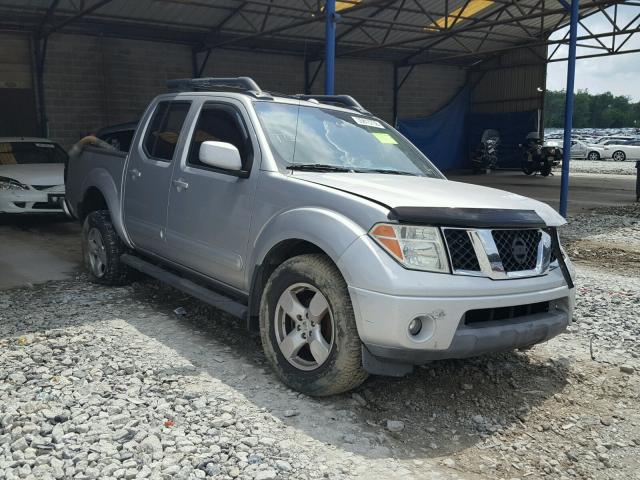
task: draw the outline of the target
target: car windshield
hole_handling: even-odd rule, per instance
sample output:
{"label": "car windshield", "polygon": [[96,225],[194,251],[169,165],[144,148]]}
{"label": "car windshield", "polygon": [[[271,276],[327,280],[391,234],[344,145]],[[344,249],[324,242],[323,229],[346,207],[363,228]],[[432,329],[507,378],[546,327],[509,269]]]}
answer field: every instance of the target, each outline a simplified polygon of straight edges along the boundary
{"label": "car windshield", "polygon": [[66,162],[67,156],[63,149],[56,144],[48,142],[0,142],[0,165],[23,164],[61,164]]}
{"label": "car windshield", "polygon": [[284,104],[272,102],[256,102],[255,108],[277,162],[282,169],[295,169],[314,168],[319,170],[340,172],[348,171],[413,175],[443,178],[442,174],[436,168],[419,150],[392,128],[383,122],[373,117],[357,113],[295,104]]}

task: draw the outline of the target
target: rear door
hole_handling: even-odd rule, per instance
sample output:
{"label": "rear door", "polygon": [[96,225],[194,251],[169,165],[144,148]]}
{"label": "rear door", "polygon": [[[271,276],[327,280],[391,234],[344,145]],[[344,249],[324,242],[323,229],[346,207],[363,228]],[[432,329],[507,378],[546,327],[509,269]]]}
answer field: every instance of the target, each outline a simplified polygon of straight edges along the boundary
{"label": "rear door", "polygon": [[[198,106],[200,110],[188,136],[188,146],[174,170],[169,202],[167,232],[170,257],[173,261],[232,287],[243,288],[248,238],[259,167],[259,150],[257,140],[242,102],[232,99],[202,102]],[[250,174],[242,176],[236,172],[213,168],[199,162],[199,150],[202,143],[209,140],[232,143],[240,151],[243,167]]]}
{"label": "rear door", "polygon": [[586,147],[584,143],[580,141],[575,141],[575,140],[570,143],[572,143],[571,150],[571,157],[574,158],[584,158],[586,155]]}
{"label": "rear door", "polygon": [[165,255],[167,246],[165,232],[168,200],[174,159],[181,150],[185,140],[182,132],[191,103],[187,101],[163,100],[156,104],[147,120],[145,129],[132,146],[125,172],[123,209],[125,226],[130,237],[137,249],[153,253]]}
{"label": "rear door", "polygon": [[627,158],[630,159],[639,159],[640,157],[640,141],[636,140],[632,141],[630,141],[626,146],[625,150]]}

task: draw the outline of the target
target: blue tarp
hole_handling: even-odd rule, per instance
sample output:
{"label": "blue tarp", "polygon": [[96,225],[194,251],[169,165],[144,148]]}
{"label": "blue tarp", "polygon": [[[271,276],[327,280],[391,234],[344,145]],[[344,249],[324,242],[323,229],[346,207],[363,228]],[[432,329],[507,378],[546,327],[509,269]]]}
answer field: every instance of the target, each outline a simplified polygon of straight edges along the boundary
{"label": "blue tarp", "polygon": [[460,167],[460,160],[467,156],[465,123],[470,103],[470,89],[466,86],[456,95],[450,103],[437,112],[427,117],[402,120],[398,120],[398,130],[411,141],[441,170],[448,170]]}
{"label": "blue tarp", "polygon": [[398,129],[422,151],[440,170],[467,169],[471,167],[471,153],[479,144],[484,129],[497,129],[501,138],[498,152],[498,168],[520,168],[521,154],[518,144],[523,143],[527,133],[538,130],[538,119],[539,115],[537,110],[524,112],[487,114],[479,113],[470,114],[470,89],[466,86],[454,97],[450,103],[437,112],[427,117],[399,120]]}

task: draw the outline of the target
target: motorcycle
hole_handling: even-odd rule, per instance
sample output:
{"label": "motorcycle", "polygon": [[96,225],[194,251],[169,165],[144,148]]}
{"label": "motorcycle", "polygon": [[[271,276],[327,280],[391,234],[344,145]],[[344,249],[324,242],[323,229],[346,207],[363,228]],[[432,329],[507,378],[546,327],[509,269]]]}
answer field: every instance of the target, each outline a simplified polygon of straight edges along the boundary
{"label": "motorcycle", "polygon": [[519,145],[523,152],[523,158],[521,164],[522,171],[527,175],[538,173],[544,177],[552,175],[552,169],[560,164],[562,157],[562,152],[557,143],[551,142],[544,144],[540,138],[539,132],[531,132],[526,137],[525,143]]}
{"label": "motorcycle", "polygon": [[495,130],[485,130],[481,138],[481,142],[477,149],[476,149],[472,158],[472,170],[474,174],[478,174],[487,173],[491,170],[496,168],[497,164],[497,150],[500,140],[499,132]]}

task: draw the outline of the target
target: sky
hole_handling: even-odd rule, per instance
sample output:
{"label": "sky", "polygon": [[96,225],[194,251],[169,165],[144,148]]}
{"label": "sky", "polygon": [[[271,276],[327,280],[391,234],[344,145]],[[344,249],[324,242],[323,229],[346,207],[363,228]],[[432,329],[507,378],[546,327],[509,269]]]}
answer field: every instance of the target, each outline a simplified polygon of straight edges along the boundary
{"label": "sky", "polygon": [[[592,93],[602,93],[610,90],[614,95],[624,95],[629,96],[635,101],[640,101],[640,52],[626,54],[578,60],[576,66],[576,77],[575,81],[576,89],[587,89]],[[548,63],[547,73],[547,90],[564,90],[566,85],[567,62]],[[597,14],[584,20],[584,24],[595,34],[611,31],[611,24],[603,14]],[[625,6],[619,6],[618,13],[618,23],[624,25],[633,20],[638,11],[637,7]],[[626,49],[640,49],[640,33],[636,33],[622,48]],[[599,50],[578,47],[578,54],[590,54],[602,52]],[[553,58],[562,58],[567,56],[568,51],[567,47],[561,47]],[[568,29],[562,29],[552,35],[551,39],[561,39]],[[606,46],[611,45],[611,37],[606,37],[600,39]],[[578,37],[588,35],[584,29],[578,26]],[[583,41],[583,43],[600,46],[596,40]],[[619,36],[616,41],[619,46],[626,36]],[[613,7],[607,10],[613,19]],[[629,28],[638,28],[638,20]],[[548,52],[552,53],[554,47],[550,45]]]}

